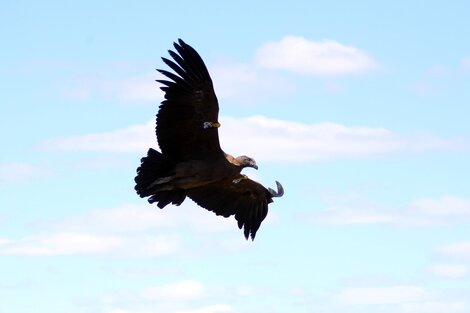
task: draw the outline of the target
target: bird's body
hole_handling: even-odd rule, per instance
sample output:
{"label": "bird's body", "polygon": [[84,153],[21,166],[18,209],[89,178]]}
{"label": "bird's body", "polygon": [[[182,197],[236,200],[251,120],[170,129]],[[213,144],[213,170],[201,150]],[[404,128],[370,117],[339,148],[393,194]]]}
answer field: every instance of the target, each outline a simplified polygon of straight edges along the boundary
{"label": "bird's body", "polygon": [[210,76],[203,61],[197,52],[180,39],[174,46],[178,53],[168,51],[175,62],[164,58],[163,60],[176,74],[163,70],[158,70],[171,80],[157,80],[164,85],[161,89],[165,92],[165,98],[160,107],[157,117],[156,133],[161,152],[149,148],[147,156],[142,159],[135,180],[137,193],[142,197],[149,197],[149,203],[157,203],[158,207],[162,208],[169,204],[180,205],[188,196],[201,206],[225,217],[235,215],[239,227],[244,229],[245,237],[254,239],[256,232],[267,213],[268,205],[273,197],[282,196],[284,188],[277,182],[278,192],[266,188],[241,174],[242,169],[246,167],[258,168],[254,160],[246,156],[234,157],[224,152],[220,147],[217,129],[220,125],[218,118],[219,107]]}
{"label": "bird's body", "polygon": [[156,191],[179,189],[187,190],[192,188],[199,187],[219,181],[224,178],[229,177],[236,177],[241,171],[242,167],[221,159],[215,159],[214,161],[200,160],[193,160],[183,161],[175,164],[169,175],[155,179],[155,181],[148,186]]}

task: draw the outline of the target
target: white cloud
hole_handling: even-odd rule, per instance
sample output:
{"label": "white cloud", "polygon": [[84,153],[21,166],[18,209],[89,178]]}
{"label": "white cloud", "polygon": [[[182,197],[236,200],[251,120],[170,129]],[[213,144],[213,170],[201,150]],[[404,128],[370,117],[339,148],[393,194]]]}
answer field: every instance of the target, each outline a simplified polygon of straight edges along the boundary
{"label": "white cloud", "polygon": [[257,103],[266,98],[270,98],[289,93],[293,88],[293,84],[288,80],[271,72],[267,73],[258,67],[250,64],[242,63],[225,62],[216,64],[210,68],[212,80],[213,79],[215,91],[220,102],[230,99],[238,104],[251,105],[249,104]]}
{"label": "white cloud", "polygon": [[[56,220],[42,221],[34,225],[39,229],[38,234],[30,235],[21,239],[0,238],[0,255],[54,256],[61,255],[103,255],[123,257],[157,257],[174,254],[191,255],[210,254],[216,251],[234,252],[248,247],[250,243],[244,240],[234,218],[223,218],[203,209],[188,199],[179,207],[169,207],[164,210],[159,210],[153,205],[144,204],[140,205],[123,205],[109,209],[98,209]],[[192,235],[190,239],[184,239],[179,235],[184,231],[190,231]],[[263,225],[267,225],[272,222],[272,218],[267,218]]]}
{"label": "white cloud", "polygon": [[0,245],[0,255],[31,256],[48,256],[71,255],[108,255],[132,257],[151,256],[159,256],[173,254],[179,249],[179,241],[177,237],[171,236],[152,236],[148,235],[138,236],[103,235],[86,232],[53,232],[51,233],[28,236],[19,240],[5,239]]}
{"label": "white cloud", "polygon": [[105,312],[108,313],[129,313],[131,312],[126,310],[120,309],[112,309]]}
{"label": "white cloud", "polygon": [[13,241],[8,239],[2,238],[0,238],[0,246],[3,245],[9,244]]}
{"label": "white cloud", "polygon": [[[122,168],[130,165],[128,161],[121,157],[115,155],[113,156],[94,156],[90,158],[85,158],[78,161],[72,165],[78,169],[91,169],[91,170],[111,168]],[[134,163],[131,165],[135,165]]]}
{"label": "white cloud", "polygon": [[[274,119],[261,116],[254,116],[244,118],[220,117],[222,126],[219,130],[222,148],[234,155],[248,154],[258,160],[310,162],[327,159],[361,157],[367,157],[372,155],[402,152],[417,152],[429,150],[439,150],[456,149],[466,146],[461,140],[452,140],[420,135],[401,135],[383,128],[357,127],[325,122],[326,123],[311,124]],[[84,135],[46,141],[40,144],[41,149],[81,151],[132,152],[145,153],[149,146],[157,147],[154,129],[154,120],[142,125],[135,125],[119,130],[95,134]]]}
{"label": "white cloud", "polygon": [[203,298],[205,295],[205,288],[203,284],[199,282],[190,280],[185,280],[187,281],[182,281],[165,285],[148,288],[148,289],[144,291],[144,297],[148,299],[154,300],[177,301],[183,301],[199,299]]}
{"label": "white cloud", "polygon": [[233,296],[230,294],[220,294],[219,289],[214,289],[197,280],[189,279],[184,280],[179,280],[170,282],[132,291],[123,291],[110,294],[103,298],[108,306],[112,304],[115,308],[106,312],[113,313],[138,313],[157,312],[180,313],[214,313],[233,312],[235,311],[231,305],[212,300],[222,297]]}
{"label": "white cloud", "polygon": [[115,100],[123,102],[158,102],[162,100],[163,94],[159,88],[159,84],[154,81],[162,76],[157,73],[137,76],[117,78],[82,78],[61,88],[62,95],[69,99],[84,101],[91,98],[101,98]]}
{"label": "white cloud", "polygon": [[299,73],[322,75],[338,75],[356,73],[373,70],[378,67],[377,62],[365,52],[352,46],[347,46],[333,40],[315,41],[310,41],[302,37],[294,36],[288,36],[276,42],[270,42],[265,44],[259,48],[256,54],[256,62],[262,66],[268,68],[286,70]]}
{"label": "white cloud", "polygon": [[175,254],[183,249],[181,241],[179,236],[175,235],[155,235],[147,234],[149,235],[128,237],[127,239],[126,245],[115,251],[114,254],[127,257],[157,257]]}
{"label": "white cloud", "polygon": [[332,204],[324,210],[313,214],[308,214],[308,219],[314,223],[343,225],[350,224],[390,224],[404,226],[426,226],[449,225],[460,223],[464,223],[470,221],[470,200],[449,195],[446,195],[441,197],[417,199],[404,207],[397,209],[391,209],[379,206],[379,205],[351,198],[347,204],[342,204],[340,199],[336,200],[341,204],[334,204],[335,199],[330,200]]}
{"label": "white cloud", "polygon": [[444,312],[455,313],[461,313],[468,312],[469,302],[467,301],[465,291],[460,296],[454,288],[450,293],[443,290],[426,288],[416,285],[395,285],[397,286],[378,287],[378,286],[350,288],[339,292],[328,298],[327,304],[324,308],[329,308],[333,307],[337,304],[335,312],[380,312],[413,313],[440,313]]}
{"label": "white cloud", "polygon": [[470,57],[466,57],[461,60],[461,68],[464,70],[468,70],[466,71],[470,70]]}
{"label": "white cloud", "polygon": [[215,305],[207,306],[202,308],[185,310],[181,311],[177,311],[176,313],[214,313],[231,312],[235,312],[235,310],[230,306],[229,305],[219,304],[220,305]]}
{"label": "white cloud", "polygon": [[208,287],[200,281],[188,279],[158,285],[144,289],[130,291],[119,291],[114,294],[109,294],[102,298],[108,307],[111,305],[115,307],[107,310],[106,313],[144,313],[157,312],[180,313],[213,313],[234,312],[233,307],[227,304],[214,302],[211,300],[220,296],[217,290]]}
{"label": "white cloud", "polygon": [[177,308],[182,305],[159,305],[155,304],[148,307],[150,308],[144,310],[138,309],[120,309],[122,308],[108,310],[106,313],[153,313],[157,312],[174,313],[216,313],[231,312],[235,312],[232,306],[224,304],[220,304],[210,305],[199,308],[191,308],[183,309]]}
{"label": "white cloud", "polygon": [[[292,90],[292,83],[288,80],[280,75],[273,74],[270,70],[269,74],[261,68],[253,64],[227,61],[222,61],[208,66],[214,85],[215,90],[219,101],[224,101],[228,99],[234,99],[243,104],[252,104],[258,102],[263,99],[276,96],[280,94],[286,94]],[[84,78],[76,82],[71,86],[63,87],[61,91],[66,98],[76,100],[98,99],[102,98],[125,103],[160,103],[164,98],[164,94],[161,90],[162,85],[154,80],[168,78],[157,72],[150,74],[118,78]],[[168,69],[166,65],[160,64],[159,68]]]}
{"label": "white cloud", "polygon": [[163,93],[160,89],[160,84],[156,83],[155,80],[157,75],[145,75],[147,76],[137,77],[133,78],[119,81],[115,84],[116,91],[118,91],[118,98],[125,102],[156,102],[162,100],[163,96]]}
{"label": "white cloud", "polygon": [[400,304],[421,301],[428,296],[423,288],[416,286],[395,286],[391,287],[378,287],[354,288],[342,291],[336,296],[341,303],[348,304],[372,305],[389,304]]}
{"label": "white cloud", "polygon": [[[213,81],[218,100],[236,99],[237,103],[248,104],[256,103],[261,100],[290,92],[293,84],[286,78],[269,71],[269,73],[255,64],[236,62],[227,60],[223,60],[212,64],[206,62]],[[154,80],[168,78],[158,72],[136,76],[127,76],[119,71],[115,74],[120,78],[99,77],[101,73],[92,74],[75,80],[62,87],[60,91],[64,98],[82,101],[90,99],[105,99],[127,103],[159,103],[164,99],[164,93],[159,89],[162,85]],[[157,68],[168,69],[165,64],[160,63]],[[113,69],[109,71],[116,72]]]}
{"label": "white cloud", "polygon": [[443,78],[448,77],[452,74],[452,70],[448,67],[443,65],[436,64],[436,65],[431,66],[425,70],[425,74],[426,76],[437,77]]}
{"label": "white cloud", "polygon": [[[105,255],[135,257],[156,257],[173,254],[182,251],[182,244],[179,236],[174,234],[174,229],[185,227],[189,223],[193,228],[204,227],[198,225],[205,224],[210,229],[206,231],[219,231],[226,225],[224,220],[219,221],[218,226],[209,216],[208,221],[202,221],[202,217],[196,217],[191,222],[191,213],[186,216],[184,211],[170,210],[163,212],[158,212],[150,206],[123,205],[116,208],[96,210],[63,218],[59,220],[38,222],[35,226],[39,229],[38,234],[31,235],[18,239],[4,238],[0,239],[0,255],[56,256],[61,255]],[[232,223],[232,230],[236,225]],[[214,227],[209,226],[213,223]]]}
{"label": "white cloud", "polygon": [[[287,79],[270,71],[266,74],[266,69],[280,69],[303,73],[323,75],[339,75],[369,71],[378,68],[377,62],[365,52],[352,46],[344,45],[333,40],[315,41],[310,41],[302,37],[294,36],[287,36],[277,42],[272,42],[262,45],[255,53],[254,62],[246,63],[226,61],[209,66],[210,73],[213,79],[217,94],[220,99],[235,98],[241,102],[250,104],[258,101],[263,98],[288,93],[293,89],[293,83]],[[109,64],[100,69],[85,69],[85,72],[93,72],[83,75],[83,69],[77,70],[82,76],[65,83],[60,92],[67,98],[81,101],[93,98],[97,99],[104,98],[128,103],[153,102],[160,102],[163,98],[163,94],[155,80],[165,77],[157,72],[135,75],[136,70],[140,70],[144,65],[128,64],[123,66],[114,64]],[[330,84],[325,87],[330,90],[337,91],[339,86]],[[211,65],[209,60],[205,60],[206,64]],[[162,63],[159,67],[166,68]]]}
{"label": "white cloud", "polygon": [[56,221],[45,223],[46,228],[54,227],[60,230],[69,230],[111,234],[143,234],[158,230],[161,231],[171,231],[175,229],[188,229],[200,233],[209,233],[229,231],[236,229],[236,224],[233,219],[228,219],[217,216],[211,212],[207,211],[193,203],[189,198],[179,207],[169,206],[163,210],[157,209],[155,205],[144,204],[140,205],[125,204],[114,208],[106,209],[98,209],[82,214],[76,215]]}
{"label": "white cloud", "polygon": [[0,185],[3,184],[18,182],[33,179],[40,177],[44,177],[49,175],[49,171],[43,168],[33,165],[25,163],[5,163],[0,165]]}
{"label": "white cloud", "polygon": [[425,198],[416,200],[411,203],[408,211],[409,215],[408,219],[410,223],[427,225],[448,224],[455,222],[465,222],[470,221],[470,200],[449,195],[438,198]]}
{"label": "white cloud", "polygon": [[57,234],[32,236],[19,240],[8,240],[0,245],[0,255],[42,256],[61,255],[84,254],[91,254],[107,252],[122,244],[122,239],[114,236],[97,236],[88,234],[76,233],[55,233]]}
{"label": "white cloud", "polygon": [[469,267],[465,265],[459,264],[439,264],[429,267],[429,271],[435,275],[440,277],[449,278],[462,278],[467,276],[469,272]]}
{"label": "white cloud", "polygon": [[459,259],[463,259],[467,260],[470,259],[470,241],[461,241],[463,242],[458,242],[445,245],[439,246],[436,248],[436,252],[443,255]]}
{"label": "white cloud", "polygon": [[157,146],[154,127],[155,127],[155,121],[149,121],[147,124],[130,126],[123,129],[101,133],[75,136],[45,141],[40,144],[38,148],[52,150],[88,151],[124,152],[142,152],[147,150],[149,146]]}
{"label": "white cloud", "polygon": [[341,206],[332,206],[318,213],[309,215],[308,219],[313,222],[322,224],[343,225],[361,224],[392,223],[396,222],[397,219],[395,215],[381,211],[375,208],[353,208]]}
{"label": "white cloud", "polygon": [[464,301],[427,301],[423,302],[417,303],[412,303],[402,304],[400,312],[407,313],[441,313],[445,312],[446,313],[464,313],[468,312],[470,307],[468,303]]}
{"label": "white cloud", "polygon": [[422,80],[418,80],[411,83],[411,89],[416,93],[425,96],[432,95],[434,95],[439,92],[435,85],[427,81]]}
{"label": "white cloud", "polygon": [[254,116],[246,118],[236,118],[226,117],[221,119],[223,127],[220,131],[221,143],[226,150],[234,154],[248,154],[256,159],[276,161],[314,161],[342,157],[357,157],[401,149],[403,144],[399,138],[391,132],[381,128],[351,127],[333,123],[308,124],[268,118],[261,116]]}

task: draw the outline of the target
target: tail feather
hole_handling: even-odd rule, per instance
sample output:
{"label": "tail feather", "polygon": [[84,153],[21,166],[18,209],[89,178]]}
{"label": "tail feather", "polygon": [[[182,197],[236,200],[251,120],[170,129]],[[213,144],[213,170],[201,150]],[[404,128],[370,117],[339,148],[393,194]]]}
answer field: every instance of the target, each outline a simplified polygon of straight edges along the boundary
{"label": "tail feather", "polygon": [[186,196],[186,192],[184,190],[180,189],[175,189],[175,190],[155,192],[148,200],[149,203],[152,203],[157,202],[157,206],[161,209],[163,208],[170,203],[174,204],[178,206],[184,201]]}
{"label": "tail feather", "polygon": [[141,159],[141,166],[137,170],[137,175],[135,178],[135,190],[140,197],[151,197],[147,200],[151,203],[156,202],[158,207],[161,208],[165,207],[169,203],[180,205],[184,200],[186,196],[186,191],[179,189],[161,190],[159,184],[169,182],[171,176],[174,175],[174,163],[166,158],[159,152],[153,149],[149,149],[147,156]]}

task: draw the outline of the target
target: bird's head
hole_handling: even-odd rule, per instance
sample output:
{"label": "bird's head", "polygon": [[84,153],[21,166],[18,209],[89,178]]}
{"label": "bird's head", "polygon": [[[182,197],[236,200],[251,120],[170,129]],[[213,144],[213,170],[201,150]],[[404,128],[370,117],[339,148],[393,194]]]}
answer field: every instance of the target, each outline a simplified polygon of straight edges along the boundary
{"label": "bird's head", "polygon": [[257,170],[258,168],[258,167],[255,160],[254,159],[247,156],[238,156],[236,159],[236,160],[240,165],[243,168],[247,167],[251,167]]}

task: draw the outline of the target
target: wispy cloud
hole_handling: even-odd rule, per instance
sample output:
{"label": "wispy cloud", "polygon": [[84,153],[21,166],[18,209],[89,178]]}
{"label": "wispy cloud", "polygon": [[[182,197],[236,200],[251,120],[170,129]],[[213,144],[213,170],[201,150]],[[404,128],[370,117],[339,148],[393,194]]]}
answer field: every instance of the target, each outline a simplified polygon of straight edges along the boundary
{"label": "wispy cloud", "polygon": [[235,310],[231,306],[223,304],[219,304],[221,305],[212,305],[196,309],[193,309],[178,311],[175,313],[214,313],[231,312],[235,312]]}
{"label": "wispy cloud", "polygon": [[105,255],[135,257],[153,257],[172,254],[176,252],[179,248],[179,239],[175,236],[150,236],[146,235],[138,236],[107,235],[84,232],[49,232],[32,235],[19,239],[5,239],[0,244],[0,255],[23,256],[36,256],[40,257],[70,255]]}
{"label": "wispy cloud", "polygon": [[[257,103],[262,99],[290,93],[294,88],[295,84],[287,78],[272,70],[284,70],[296,73],[333,76],[366,72],[379,68],[378,62],[366,52],[350,45],[345,45],[333,40],[312,41],[299,36],[287,36],[278,41],[262,44],[256,51],[252,62],[227,61],[215,62],[209,59],[205,59],[213,80],[218,98],[224,100],[235,100],[245,104]],[[111,64],[101,69],[87,69],[85,74],[82,68],[76,78],[67,80],[61,83],[60,94],[69,99],[84,101],[90,99],[109,99],[126,103],[139,103],[158,102],[163,99],[163,94],[154,80],[164,78],[161,74],[154,72],[135,74],[137,69],[141,69],[142,65],[128,65]],[[328,82],[325,86],[327,90],[337,92],[340,87],[337,83]],[[155,63],[156,67],[167,67],[161,63]]]}
{"label": "wispy cloud", "polygon": [[[237,62],[225,60],[212,64],[210,60],[206,60],[214,85],[215,91],[220,101],[234,100],[241,104],[251,105],[265,99],[287,94],[293,90],[293,83],[280,75],[264,69],[254,64]],[[164,93],[159,89],[162,85],[154,80],[168,78],[157,72],[148,74],[126,76],[118,72],[115,77],[96,77],[91,74],[87,77],[80,77],[68,82],[64,82],[59,91],[61,95],[67,99],[83,101],[92,99],[97,100],[102,99],[115,101],[123,103],[158,103],[164,99]],[[166,65],[159,63],[156,59],[156,67],[168,69]]]}
{"label": "wispy cloud", "polygon": [[425,73],[424,73],[426,76],[435,77],[445,78],[451,76],[452,74],[452,69],[446,66],[437,64],[432,66],[431,66],[425,70]]}
{"label": "wispy cloud", "polygon": [[342,303],[349,304],[370,305],[389,304],[400,304],[421,301],[427,297],[425,290],[421,287],[417,286],[393,286],[391,287],[377,287],[355,288],[345,290],[340,292],[337,296],[338,300]]}
{"label": "wispy cloud", "polygon": [[462,84],[464,77],[470,70],[470,57],[467,57],[460,60],[460,64],[457,66],[452,66],[440,64],[435,64],[423,70],[418,77],[412,80],[409,85],[411,90],[416,93],[423,96],[430,96],[441,95],[451,91],[455,94],[455,88],[461,88]]}
{"label": "wispy cloud", "polygon": [[334,298],[339,304],[343,311],[347,311],[351,308],[362,308],[363,311],[369,311],[370,307],[374,311],[409,313],[439,313],[443,312],[462,313],[467,312],[469,307],[469,303],[457,297],[447,295],[438,290],[433,290],[415,285],[398,285],[396,286],[382,286],[362,287],[346,289],[337,293]]}
{"label": "wispy cloud", "polygon": [[64,138],[49,140],[42,142],[39,146],[40,149],[55,150],[84,151],[128,152],[142,152],[147,150],[151,146],[156,147],[155,131],[154,130],[155,124],[154,120],[142,125],[137,125],[131,126],[118,130],[95,134],[82,135]]}
{"label": "wispy cloud", "polygon": [[287,36],[279,41],[266,43],[257,50],[256,57],[256,61],[260,66],[273,69],[278,69],[290,71],[297,73],[321,75],[340,75],[364,72],[373,70],[378,68],[378,63],[367,53],[355,47],[345,45],[333,40],[311,41],[299,36]]}
{"label": "wispy cloud", "polygon": [[432,300],[422,302],[414,303],[408,303],[401,306],[401,312],[406,313],[440,313],[444,312],[449,313],[465,313],[469,311],[470,306],[468,302],[460,300],[438,301]]}
{"label": "wispy cloud", "polygon": [[216,313],[235,312],[232,306],[224,304],[218,304],[205,306],[198,308],[190,308],[184,309],[176,308],[182,305],[164,305],[160,307],[156,304],[149,306],[149,308],[144,310],[140,309],[123,309],[119,308],[106,311],[105,313],[154,313],[157,306],[160,312],[177,313]]}
{"label": "wispy cloud", "polygon": [[[118,99],[124,102],[157,102],[163,98],[163,94],[159,87],[159,84],[155,82],[155,77],[159,75],[146,75],[139,77],[133,77],[115,81],[109,86],[109,93],[117,94]],[[107,85],[103,85],[104,90],[106,90]]]}
{"label": "wispy cloud", "polygon": [[144,291],[144,297],[148,299],[154,300],[177,301],[182,301],[193,300],[202,298],[206,295],[206,291],[204,285],[197,281],[187,280],[160,286],[152,287]]}
{"label": "wispy cloud", "polygon": [[465,265],[461,264],[437,264],[433,265],[428,268],[429,272],[430,272],[436,276],[446,278],[460,278],[467,277],[467,276],[470,271],[469,267]]}
{"label": "wispy cloud", "polygon": [[346,204],[340,201],[336,205],[334,202],[326,209],[320,212],[308,215],[310,221],[322,224],[350,225],[355,224],[385,224],[414,227],[426,227],[442,225],[451,225],[470,221],[470,200],[450,195],[434,198],[423,198],[415,200],[401,208],[389,208],[365,201],[351,201]]}
{"label": "wispy cloud", "polygon": [[[236,155],[247,154],[259,160],[307,162],[339,158],[357,158],[383,154],[398,153],[411,153],[430,150],[446,150],[467,147],[465,141],[458,139],[445,139],[433,136],[415,135],[402,135],[383,128],[348,126],[330,122],[311,124],[274,119],[261,116],[253,116],[245,118],[221,117],[222,126],[219,130],[222,148],[229,153]],[[155,122],[151,121],[145,124],[127,127],[121,130],[50,140],[41,143],[39,147],[43,149],[58,150],[84,151],[131,152],[143,153],[150,147],[156,148],[157,144],[154,132]]]}
{"label": "wispy cloud", "polygon": [[385,224],[394,223],[397,221],[397,217],[392,213],[385,212],[373,207],[363,208],[365,207],[356,208],[344,206],[332,206],[320,212],[307,215],[305,220],[320,224],[341,225],[370,224]]}
{"label": "wispy cloud", "polygon": [[461,60],[461,69],[466,71],[470,71],[470,56],[468,57],[466,57]]}
{"label": "wispy cloud", "polygon": [[89,212],[68,217],[55,221],[51,221],[45,222],[40,225],[46,228],[54,228],[60,231],[66,230],[108,234],[117,234],[148,233],[152,231],[170,231],[174,229],[190,229],[199,233],[212,233],[223,232],[233,230],[236,226],[233,220],[219,217],[211,212],[206,211],[195,204],[189,199],[179,207],[170,207],[164,210],[157,210],[155,206],[146,204],[143,198],[144,203],[140,205],[125,204],[114,208],[93,210]]}
{"label": "wispy cloud", "polygon": [[435,85],[434,85],[430,82],[426,80],[422,79],[423,80],[418,80],[411,83],[411,90],[418,94],[425,96],[438,94],[438,90]]}
{"label": "wispy cloud", "polygon": [[163,99],[163,92],[159,89],[159,85],[155,80],[162,77],[158,72],[146,74],[126,76],[118,71],[110,69],[117,77],[112,78],[108,77],[101,77],[101,73],[87,74],[91,76],[83,76],[64,83],[60,90],[61,95],[68,99],[82,101],[92,99],[104,99],[128,103],[137,103],[158,102]]}
{"label": "wispy cloud", "polygon": [[440,254],[444,256],[455,258],[455,259],[470,260],[470,241],[460,241],[462,242],[457,242],[436,247],[435,251]]}
{"label": "wispy cloud", "polygon": [[[124,205],[114,208],[93,210],[89,212],[51,221],[43,221],[35,225],[38,230],[36,234],[29,235],[19,239],[5,238],[0,238],[0,255],[43,256],[74,255],[102,255],[126,257],[156,257],[175,254],[211,254],[213,249],[220,251],[231,252],[246,248],[249,243],[245,243],[233,217],[225,219],[199,207],[188,199],[181,207],[155,211],[155,207],[148,205]],[[189,229],[192,234],[191,240],[182,238],[181,232]],[[268,225],[273,217],[268,217],[264,225]],[[194,246],[194,241],[201,243]]]}
{"label": "wispy cloud", "polygon": [[179,250],[179,241],[176,236],[154,235],[143,235],[139,236],[135,235],[128,236],[99,234],[88,232],[47,232],[28,236],[21,239],[3,239],[0,243],[0,255],[25,256],[31,256],[42,257],[66,255],[106,255],[126,257],[155,257],[172,254]]}
{"label": "wispy cloud", "polygon": [[5,163],[0,165],[0,185],[10,183],[19,182],[21,181],[35,179],[39,177],[44,177],[50,174],[48,170],[44,168],[38,167],[38,166],[26,163]]}
{"label": "wispy cloud", "polygon": [[411,223],[426,225],[436,225],[449,224],[457,222],[466,222],[470,221],[470,199],[461,198],[455,196],[448,195],[438,198],[424,198],[413,201],[409,207],[408,212],[410,216]]}
{"label": "wispy cloud", "polygon": [[79,254],[93,254],[106,252],[118,246],[122,243],[122,239],[112,236],[96,236],[88,234],[72,233],[55,233],[57,234],[32,236],[17,240],[4,240],[4,243],[0,242],[0,255],[17,255],[40,256],[64,255]]}
{"label": "wispy cloud", "polygon": [[294,84],[286,78],[271,71],[267,71],[254,64],[225,61],[216,63],[211,67],[209,63],[209,69],[213,81],[216,94],[220,101],[231,100],[243,105],[248,105],[258,103],[263,100],[288,94],[294,89]]}
{"label": "wispy cloud", "polygon": [[[248,105],[256,103],[266,98],[275,97],[283,94],[287,94],[294,89],[292,82],[278,74],[269,72],[253,64],[227,61],[212,64],[207,62],[211,77],[213,81],[216,94],[220,101],[230,100],[234,100],[239,103]],[[164,94],[160,88],[162,85],[154,80],[159,79],[169,79],[156,71],[155,74],[150,74],[138,76],[124,77],[117,79],[90,79],[84,82],[83,91],[77,90],[79,97],[81,93],[88,95],[88,98],[99,96],[127,103],[157,103],[164,99]],[[167,69],[166,64],[158,67]]]}
{"label": "wispy cloud", "polygon": [[115,306],[116,308],[106,311],[108,313],[141,313],[160,312],[183,313],[214,313],[235,312],[234,308],[230,305],[216,301],[221,295],[225,298],[232,296],[221,292],[220,290],[204,283],[198,280],[190,279],[180,280],[162,284],[159,284],[131,292],[118,292],[106,296],[106,300],[107,306]]}

